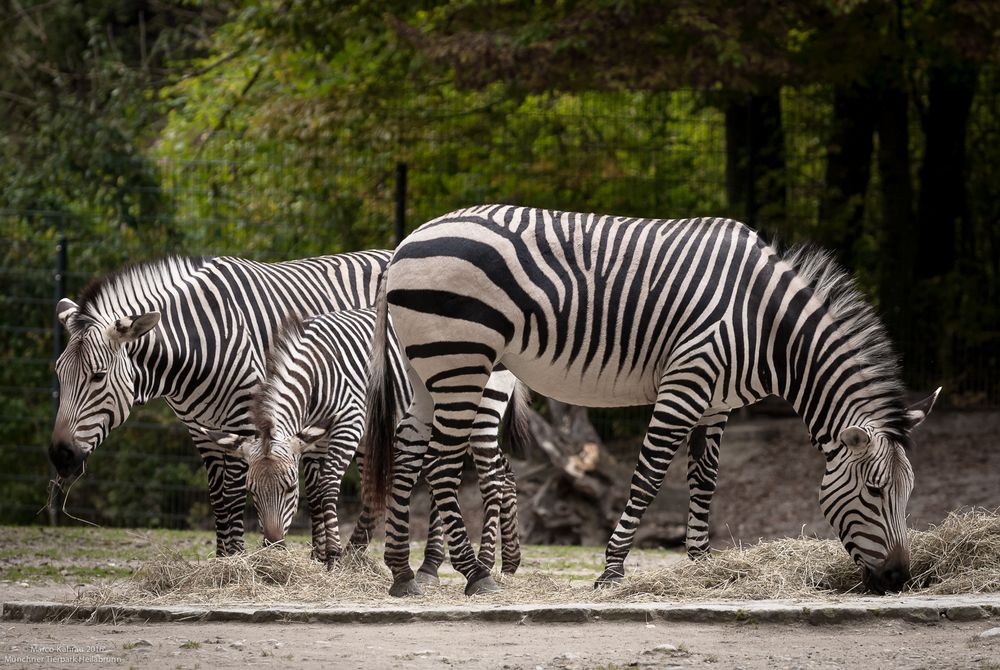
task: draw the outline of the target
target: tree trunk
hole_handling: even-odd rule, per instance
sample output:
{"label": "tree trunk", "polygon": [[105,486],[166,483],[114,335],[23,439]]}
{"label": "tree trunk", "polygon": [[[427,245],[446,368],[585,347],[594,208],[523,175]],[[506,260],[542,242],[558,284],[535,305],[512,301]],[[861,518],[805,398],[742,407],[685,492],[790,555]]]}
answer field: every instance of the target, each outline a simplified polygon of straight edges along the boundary
{"label": "tree trunk", "polygon": [[877,94],[868,87],[857,85],[841,85],[834,90],[832,131],[827,151],[827,162],[824,193],[820,205],[819,244],[835,252],[840,262],[847,268],[854,269],[854,247],[862,233],[865,197],[870,177],[875,121],[872,98]]}
{"label": "tree trunk", "polygon": [[785,221],[786,187],[784,139],[781,116],[780,88],[770,92],[731,98],[725,107],[726,135],[726,177],[728,202],[734,216],[757,228],[777,231],[782,229]]}
{"label": "tree trunk", "polygon": [[947,275],[956,265],[956,241],[959,225],[968,223],[968,208],[966,188],[966,134],[977,78],[976,67],[958,65],[932,68],[929,73],[928,110],[924,126],[926,140],[924,158],[920,172],[920,193],[916,220],[918,241],[916,271],[918,277],[924,279]]}
{"label": "tree trunk", "polygon": [[887,82],[897,82],[895,86],[890,83],[882,91],[877,122],[878,142],[878,164],[881,182],[883,233],[882,237],[883,261],[881,270],[880,293],[881,311],[892,336],[905,351],[910,340],[910,297],[914,274],[915,240],[912,223],[913,189],[910,168],[908,110],[907,92],[897,85],[903,78],[901,70],[896,77],[886,77]]}

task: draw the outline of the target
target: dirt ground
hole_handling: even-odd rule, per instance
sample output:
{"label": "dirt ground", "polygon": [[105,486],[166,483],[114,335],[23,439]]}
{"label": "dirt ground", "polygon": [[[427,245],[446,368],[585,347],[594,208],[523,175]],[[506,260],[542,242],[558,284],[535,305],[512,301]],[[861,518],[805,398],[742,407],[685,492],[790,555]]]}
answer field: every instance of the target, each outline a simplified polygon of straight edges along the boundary
{"label": "dirt ground", "polygon": [[222,668],[287,664],[300,668],[388,668],[415,669],[455,667],[471,670],[481,668],[654,668],[691,667],[760,669],[807,668],[1000,668],[1000,637],[980,638],[990,623],[944,623],[935,625],[888,622],[861,626],[835,625],[814,627],[807,624],[779,625],[732,624],[728,625],[641,623],[543,624],[427,623],[387,625],[173,624],[116,626],[110,625],[1,624],[0,664],[15,667],[79,668],[82,663],[165,668]]}

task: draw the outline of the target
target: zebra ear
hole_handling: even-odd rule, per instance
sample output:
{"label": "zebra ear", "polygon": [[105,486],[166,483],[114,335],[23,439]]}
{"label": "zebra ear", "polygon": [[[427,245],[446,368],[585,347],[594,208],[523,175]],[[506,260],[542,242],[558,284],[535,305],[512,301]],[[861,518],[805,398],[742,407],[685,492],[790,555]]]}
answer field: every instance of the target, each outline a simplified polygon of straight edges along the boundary
{"label": "zebra ear", "polygon": [[328,419],[324,419],[317,422],[302,429],[296,436],[297,440],[296,451],[300,453],[305,450],[316,446],[328,434],[332,421]]}
{"label": "zebra ear", "polygon": [[943,387],[938,387],[933,394],[909,407],[906,413],[906,417],[909,422],[909,431],[920,425],[931,411]]}
{"label": "zebra ear", "polygon": [[57,318],[64,327],[68,328],[69,319],[79,312],[78,306],[75,302],[67,298],[59,300],[56,310]]}
{"label": "zebra ear", "polygon": [[863,450],[869,446],[871,438],[867,431],[857,426],[850,426],[842,431],[839,437],[840,442],[852,450]]}
{"label": "zebra ear", "polygon": [[143,336],[159,322],[160,318],[160,313],[155,311],[145,314],[119,318],[108,330],[108,336],[112,341],[122,344],[133,341]]}
{"label": "zebra ear", "polygon": [[250,438],[236,434],[212,430],[208,430],[201,428],[202,432],[214,443],[225,451],[240,458],[247,459],[247,448],[250,442]]}

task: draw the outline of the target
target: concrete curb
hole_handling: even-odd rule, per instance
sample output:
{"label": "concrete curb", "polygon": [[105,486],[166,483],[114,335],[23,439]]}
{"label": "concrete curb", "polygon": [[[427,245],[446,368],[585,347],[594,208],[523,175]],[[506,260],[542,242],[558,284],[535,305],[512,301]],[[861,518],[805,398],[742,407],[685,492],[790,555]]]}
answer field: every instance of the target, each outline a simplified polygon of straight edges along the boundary
{"label": "concrete curb", "polygon": [[948,621],[969,621],[1000,617],[1000,595],[884,599],[859,598],[848,603],[773,601],[702,603],[659,603],[613,604],[572,603],[556,605],[500,605],[377,607],[310,607],[299,605],[279,605],[260,608],[238,607],[109,605],[96,606],[49,602],[9,602],[2,605],[0,620],[20,622],[146,623],[190,622],[297,623],[358,623],[373,624],[427,622],[571,623],[604,622],[809,623],[814,625],[875,620],[899,620],[921,623]]}

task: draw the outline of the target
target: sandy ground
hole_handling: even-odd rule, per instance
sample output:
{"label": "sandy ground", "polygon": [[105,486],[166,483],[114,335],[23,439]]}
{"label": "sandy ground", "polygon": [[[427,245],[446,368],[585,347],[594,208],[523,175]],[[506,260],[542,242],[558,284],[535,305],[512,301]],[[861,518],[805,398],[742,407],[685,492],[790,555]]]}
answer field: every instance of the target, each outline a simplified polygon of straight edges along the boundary
{"label": "sandy ground", "polygon": [[663,624],[617,623],[527,625],[470,623],[371,625],[192,624],[118,625],[2,624],[0,664],[15,667],[77,668],[87,664],[119,664],[123,667],[189,668],[270,667],[282,664],[302,668],[556,668],[693,667],[763,669],[780,668],[1000,668],[1000,636],[986,639],[977,636],[991,627],[989,622],[926,624],[886,622],[861,626]]}

